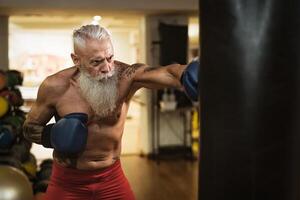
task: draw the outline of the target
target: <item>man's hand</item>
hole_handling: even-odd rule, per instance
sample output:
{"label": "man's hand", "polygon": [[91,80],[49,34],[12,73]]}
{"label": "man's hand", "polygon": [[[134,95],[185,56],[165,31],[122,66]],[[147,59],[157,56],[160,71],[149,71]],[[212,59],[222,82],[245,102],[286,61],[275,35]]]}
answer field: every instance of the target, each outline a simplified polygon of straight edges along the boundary
{"label": "man's hand", "polygon": [[26,139],[32,142],[39,144],[41,144],[42,140],[42,132],[44,128],[44,126],[38,124],[30,123],[25,123],[23,127],[23,134]]}
{"label": "man's hand", "polygon": [[88,130],[85,124],[87,123],[88,119],[88,115],[84,113],[72,113],[65,116],[56,123],[47,125],[43,131],[42,136],[42,143],[45,147],[52,148],[61,153],[68,154],[76,154],[84,150],[85,146],[86,146]]}

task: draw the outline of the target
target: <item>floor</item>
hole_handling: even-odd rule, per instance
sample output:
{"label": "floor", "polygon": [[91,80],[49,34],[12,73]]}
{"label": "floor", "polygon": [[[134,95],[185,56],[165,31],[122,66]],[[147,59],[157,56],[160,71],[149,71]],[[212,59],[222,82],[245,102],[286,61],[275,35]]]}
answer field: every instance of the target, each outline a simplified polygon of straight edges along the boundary
{"label": "floor", "polygon": [[198,162],[196,161],[189,161],[181,159],[175,160],[168,160],[162,161],[158,164],[154,161],[147,158],[136,156],[122,156],[121,159],[123,168],[126,175],[136,196],[136,200],[197,200]]}

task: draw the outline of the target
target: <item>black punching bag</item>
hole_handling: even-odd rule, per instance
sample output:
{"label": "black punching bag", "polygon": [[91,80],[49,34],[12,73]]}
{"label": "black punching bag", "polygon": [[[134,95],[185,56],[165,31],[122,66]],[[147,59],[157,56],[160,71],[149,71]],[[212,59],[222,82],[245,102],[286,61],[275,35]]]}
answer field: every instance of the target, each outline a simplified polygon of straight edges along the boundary
{"label": "black punching bag", "polygon": [[200,0],[201,59],[200,80],[201,139],[199,185],[199,200],[300,200],[300,81],[300,0]]}

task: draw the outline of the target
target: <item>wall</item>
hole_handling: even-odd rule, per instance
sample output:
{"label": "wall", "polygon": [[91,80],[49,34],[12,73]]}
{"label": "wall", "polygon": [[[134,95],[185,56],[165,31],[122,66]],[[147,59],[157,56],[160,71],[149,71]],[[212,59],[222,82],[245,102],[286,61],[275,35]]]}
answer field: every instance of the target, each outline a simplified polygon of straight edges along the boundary
{"label": "wall", "polygon": [[[148,117],[150,121],[149,133],[152,133],[147,137],[148,141],[157,140],[156,133],[157,135],[157,129],[160,133],[159,140],[161,145],[173,145],[182,144],[184,127],[182,116],[178,112],[164,113],[160,113],[155,103],[155,93],[151,91],[151,98],[148,98],[148,105],[152,107],[152,112],[149,112]],[[160,40],[159,36],[158,27],[159,23],[162,22],[169,24],[186,25],[188,24],[188,15],[177,15],[148,15],[146,18],[146,49],[147,55],[146,60],[149,65],[154,66],[159,66],[159,46],[154,43]],[[152,148],[156,148],[156,146],[151,146],[151,150],[155,150]],[[161,114],[158,118],[157,114]],[[156,120],[159,119],[159,121]]]}
{"label": "wall", "polygon": [[81,14],[89,10],[94,10],[101,9],[101,11],[120,11],[143,12],[162,12],[185,11],[190,12],[198,10],[198,0],[152,0],[151,2],[147,0],[129,0],[125,1],[115,0],[106,1],[102,0],[74,0],[70,1],[66,0],[25,0],[27,1],[19,0],[0,0],[0,13],[15,13],[26,12],[35,13],[44,12],[45,10],[54,11],[60,11],[81,10]]}
{"label": "wall", "polygon": [[0,16],[0,69],[5,70],[7,70],[9,65],[8,58],[8,17],[6,16]]}

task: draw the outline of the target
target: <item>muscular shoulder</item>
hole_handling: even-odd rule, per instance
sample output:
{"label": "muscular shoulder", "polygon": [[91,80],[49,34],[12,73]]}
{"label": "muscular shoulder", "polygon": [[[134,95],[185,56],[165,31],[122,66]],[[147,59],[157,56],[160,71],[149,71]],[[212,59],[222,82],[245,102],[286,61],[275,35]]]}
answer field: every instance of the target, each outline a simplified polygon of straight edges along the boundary
{"label": "muscular shoulder", "polygon": [[61,95],[68,89],[70,85],[70,81],[72,78],[77,68],[73,67],[58,72],[54,74],[47,77],[42,83],[39,88],[38,97],[43,98],[43,99],[47,97],[49,100],[50,98],[52,99]]}

